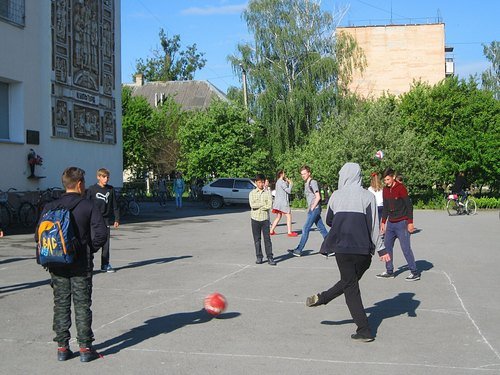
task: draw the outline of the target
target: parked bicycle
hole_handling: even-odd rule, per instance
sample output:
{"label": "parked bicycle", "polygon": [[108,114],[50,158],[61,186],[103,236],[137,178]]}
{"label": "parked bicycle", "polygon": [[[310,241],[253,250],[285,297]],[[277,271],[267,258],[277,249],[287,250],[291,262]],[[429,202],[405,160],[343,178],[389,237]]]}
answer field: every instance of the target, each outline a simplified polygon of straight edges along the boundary
{"label": "parked bicycle", "polygon": [[140,213],[140,209],[139,205],[135,199],[135,196],[131,193],[124,192],[122,191],[118,197],[117,200],[120,211],[120,217],[124,217],[130,214],[137,217]]}
{"label": "parked bicycle", "polygon": [[[17,209],[15,208],[9,200],[9,192],[18,190],[14,188],[9,188],[6,192],[0,190],[0,222],[4,228],[8,227],[14,223],[19,223],[26,227],[30,227],[34,226],[36,219],[36,207],[31,203],[26,201],[22,202]],[[16,196],[20,199],[25,195],[22,193],[17,193]]]}
{"label": "parked bicycle", "polygon": [[446,207],[449,216],[464,215],[462,214],[471,215],[475,215],[477,210],[477,205],[473,197],[466,193],[464,198],[460,200],[460,195],[452,193],[447,196],[447,200]]}
{"label": "parked bicycle", "polygon": [[37,202],[35,203],[36,211],[36,217],[35,224],[39,221],[43,208],[47,203],[57,199],[64,193],[64,190],[58,187],[53,187],[39,192]]}

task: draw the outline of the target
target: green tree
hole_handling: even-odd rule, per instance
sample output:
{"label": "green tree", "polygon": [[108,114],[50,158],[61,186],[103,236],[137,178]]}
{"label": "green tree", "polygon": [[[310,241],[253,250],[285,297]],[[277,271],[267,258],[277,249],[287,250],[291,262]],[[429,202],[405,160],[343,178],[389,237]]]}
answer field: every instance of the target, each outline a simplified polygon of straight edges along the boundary
{"label": "green tree", "polygon": [[255,123],[248,123],[243,108],[231,104],[216,100],[206,110],[192,113],[180,129],[178,134],[181,150],[181,158],[179,162],[179,169],[183,171],[187,178],[228,177],[253,177],[256,173],[268,168],[268,158],[269,154],[266,147],[262,143],[261,128]]}
{"label": "green tree", "polygon": [[484,89],[491,91],[496,99],[500,101],[500,42],[494,40],[489,46],[483,44],[483,51],[485,56],[489,61],[492,65],[486,71],[482,73],[482,85]]}
{"label": "green tree", "polygon": [[179,105],[168,97],[158,109],[153,109],[144,97],[139,96],[133,97],[129,88],[125,87],[122,89],[123,107],[122,125],[123,129],[123,147],[124,169],[130,169],[137,177],[147,171],[152,171],[156,173],[169,173],[175,168],[179,152],[179,146],[177,140],[177,131],[183,120],[184,116]]}
{"label": "green tree", "polygon": [[[382,97],[374,101],[364,101],[353,98],[345,98],[339,106],[339,112],[330,118],[317,130],[312,132],[306,144],[284,155],[280,163],[291,173],[295,173],[295,178],[299,178],[298,169],[302,164],[307,164],[312,168],[313,174],[323,185],[328,187],[331,191],[337,189],[338,179],[338,173],[345,162],[355,162],[360,164],[367,184],[371,172],[380,172],[385,168],[389,166],[405,176],[405,182],[411,187],[412,193],[424,193],[431,187],[427,183],[429,175],[436,168],[425,141],[417,141],[417,135],[414,130],[403,125],[399,114],[397,99],[393,97]],[[380,163],[374,161],[374,156],[377,150],[383,150],[386,155]]]}
{"label": "green tree", "polygon": [[167,37],[163,29],[160,29],[159,34],[161,49],[153,51],[153,57],[146,58],[145,61],[141,58],[136,61],[136,71],[133,76],[139,73],[143,73],[145,81],[169,81],[192,80],[196,71],[203,68],[206,62],[204,57],[204,53],[198,52],[196,44],[187,47],[183,51],[181,48],[180,35],[175,35],[171,38]]}
{"label": "green tree", "polygon": [[243,68],[248,72],[249,97],[251,105],[251,116],[265,125],[266,135],[270,140],[272,153],[275,157],[297,145],[303,144],[309,133],[334,112],[340,82],[347,84],[350,70],[361,66],[362,56],[353,39],[346,36],[335,36],[335,22],[332,14],[321,10],[319,3],[311,0],[251,0],[243,14],[249,30],[253,34],[254,42],[238,45],[238,55],[228,57],[232,64],[234,71],[240,73]]}
{"label": "green tree", "polygon": [[432,87],[421,83],[416,84],[411,91],[401,97],[400,109],[403,123],[408,127],[413,129],[419,135],[419,139],[426,139],[432,149],[432,153],[438,162],[435,174],[435,181],[445,185],[452,182],[455,174],[459,171],[465,171],[469,182],[481,185],[486,184],[497,191],[500,172],[500,157],[498,151],[500,147],[500,102],[494,98],[491,92],[478,89],[476,82],[472,79],[466,81],[451,77]]}

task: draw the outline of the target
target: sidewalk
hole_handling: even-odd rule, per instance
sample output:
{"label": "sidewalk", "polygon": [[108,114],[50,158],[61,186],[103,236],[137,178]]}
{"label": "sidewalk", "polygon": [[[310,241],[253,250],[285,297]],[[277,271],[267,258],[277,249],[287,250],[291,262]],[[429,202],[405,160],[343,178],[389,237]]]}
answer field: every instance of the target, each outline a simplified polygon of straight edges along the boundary
{"label": "sidewalk", "polygon": [[[0,239],[0,298],[2,321],[0,328],[1,374],[12,374],[231,374],[500,374],[500,274],[497,266],[500,262],[500,223],[497,211],[479,213],[475,216],[448,217],[444,211],[415,211],[415,225],[420,231],[412,237],[412,244],[423,278],[416,282],[405,282],[406,270],[391,280],[379,280],[374,275],[384,269],[376,257],[361,282],[362,296],[376,340],[368,344],[353,342],[349,337],[355,330],[343,298],[321,307],[307,308],[304,303],[307,296],[326,289],[339,279],[335,259],[326,259],[316,254],[321,242],[319,231],[311,233],[306,249],[311,254],[298,258],[288,256],[286,250],[296,245],[300,238],[287,238],[285,225],[277,227],[278,235],[272,237],[274,254],[279,261],[278,266],[256,265],[251,234],[249,212],[238,206],[213,211],[198,203],[187,203],[182,210],[176,210],[170,201],[166,210],[155,203],[141,204],[142,215],[112,231],[111,263],[117,272],[113,274],[97,272],[94,278],[93,309],[96,346],[105,357],[85,365],[77,358],[61,363],[56,361],[56,345],[52,341],[52,297],[48,274],[34,262],[33,234],[13,235]],[[212,319],[202,309],[204,296],[215,291],[224,294],[229,302],[228,310],[218,319]],[[299,229],[305,219],[305,211],[293,211],[294,229]],[[395,267],[405,265],[401,250],[395,246]]]}

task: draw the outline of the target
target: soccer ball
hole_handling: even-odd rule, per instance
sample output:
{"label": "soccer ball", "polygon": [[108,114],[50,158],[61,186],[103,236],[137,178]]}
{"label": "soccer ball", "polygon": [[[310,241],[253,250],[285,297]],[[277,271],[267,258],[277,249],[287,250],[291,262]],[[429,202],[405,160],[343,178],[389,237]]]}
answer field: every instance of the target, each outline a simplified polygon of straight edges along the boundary
{"label": "soccer ball", "polygon": [[375,158],[379,160],[382,160],[384,156],[384,154],[382,150],[378,150],[375,155]]}
{"label": "soccer ball", "polygon": [[227,306],[227,302],[225,297],[222,294],[218,293],[212,293],[205,297],[204,302],[204,307],[207,312],[211,315],[216,316],[224,312]]}

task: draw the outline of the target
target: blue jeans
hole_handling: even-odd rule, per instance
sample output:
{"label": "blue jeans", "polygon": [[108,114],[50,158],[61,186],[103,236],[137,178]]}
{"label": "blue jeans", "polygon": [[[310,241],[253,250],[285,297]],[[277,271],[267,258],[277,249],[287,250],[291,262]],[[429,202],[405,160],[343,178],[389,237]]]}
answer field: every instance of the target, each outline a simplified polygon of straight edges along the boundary
{"label": "blue jeans", "polygon": [[175,197],[176,207],[181,208],[182,206],[182,196],[183,192],[179,191],[175,191]]}
{"label": "blue jeans", "polygon": [[296,250],[300,252],[303,250],[308,239],[310,230],[311,230],[313,223],[318,228],[324,239],[327,235],[327,230],[321,218],[321,208],[319,205],[312,211],[308,210],[307,218],[302,230],[301,238]]}
{"label": "blue jeans", "polygon": [[387,221],[384,242],[386,250],[390,256],[391,260],[386,263],[386,269],[388,273],[392,273],[394,269],[393,260],[393,249],[396,238],[399,239],[400,245],[409,268],[412,273],[418,274],[415,261],[414,255],[411,248],[410,241],[410,234],[407,228],[408,223],[407,220],[396,222]]}

